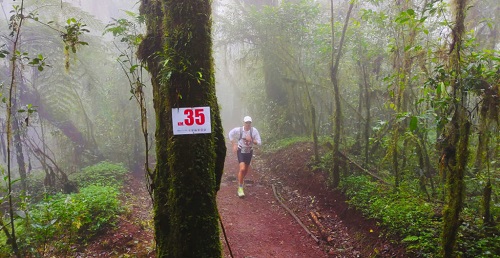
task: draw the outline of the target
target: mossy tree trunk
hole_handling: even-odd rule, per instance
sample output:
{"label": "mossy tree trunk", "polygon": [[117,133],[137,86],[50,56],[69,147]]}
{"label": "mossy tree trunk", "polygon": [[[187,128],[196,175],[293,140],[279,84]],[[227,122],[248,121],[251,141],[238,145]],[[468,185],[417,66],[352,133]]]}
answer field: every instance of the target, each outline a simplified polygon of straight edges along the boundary
{"label": "mossy tree trunk", "polygon": [[450,66],[453,75],[451,79],[452,97],[456,100],[452,107],[454,115],[445,129],[445,145],[442,156],[443,167],[446,171],[446,205],[443,212],[442,257],[447,258],[456,256],[454,252],[458,231],[460,224],[460,216],[463,206],[465,190],[464,176],[467,164],[469,137],[471,124],[467,116],[467,111],[465,105],[467,94],[461,78],[461,61],[462,39],[464,34],[465,28],[464,22],[467,5],[467,0],[454,0],[452,4],[455,18],[455,24],[452,31],[452,38],[450,62]]}
{"label": "mossy tree trunk", "polygon": [[[154,105],[156,116],[156,146],[157,164],[152,176],[151,186],[153,198],[155,234],[157,257],[222,257],[222,250],[219,238],[218,215],[216,203],[216,194],[219,188],[226,150],[215,90],[211,34],[211,0],[142,0],[141,13],[146,16],[147,34],[138,51],[139,57],[147,63],[152,78]],[[173,135],[171,108],[196,107],[209,106],[211,111],[212,134]]]}

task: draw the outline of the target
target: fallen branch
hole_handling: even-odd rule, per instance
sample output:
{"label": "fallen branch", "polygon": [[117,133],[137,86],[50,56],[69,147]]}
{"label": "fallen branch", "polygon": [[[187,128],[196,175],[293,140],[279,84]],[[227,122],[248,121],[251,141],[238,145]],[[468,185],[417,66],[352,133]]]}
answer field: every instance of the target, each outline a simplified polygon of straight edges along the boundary
{"label": "fallen branch", "polygon": [[274,184],[272,184],[272,187],[275,198],[276,198],[283,208],[285,208],[295,219],[302,227],[316,242],[317,243],[319,243],[319,241],[317,237],[312,234],[309,230],[300,220],[295,214],[295,213],[286,206],[280,199],[277,194],[276,188]]}
{"label": "fallen branch", "polygon": [[310,214],[310,216],[313,221],[318,228],[320,232],[322,239],[326,241],[329,235],[329,233],[327,229],[323,225],[320,221],[319,218],[319,214],[315,212],[311,211]]}

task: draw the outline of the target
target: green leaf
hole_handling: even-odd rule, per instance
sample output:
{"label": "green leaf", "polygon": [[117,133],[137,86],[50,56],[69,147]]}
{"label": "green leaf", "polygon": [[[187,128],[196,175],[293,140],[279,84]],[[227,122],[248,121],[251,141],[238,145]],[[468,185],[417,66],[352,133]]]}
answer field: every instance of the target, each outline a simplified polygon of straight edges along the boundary
{"label": "green leaf", "polygon": [[414,242],[419,240],[421,239],[417,236],[408,236],[404,238],[403,241],[404,242]]}
{"label": "green leaf", "polygon": [[125,12],[128,16],[135,17],[137,16],[136,13],[129,11],[125,10]]}
{"label": "green leaf", "polygon": [[412,116],[410,122],[409,127],[411,131],[416,131],[418,128],[418,118],[416,116]]}
{"label": "green leaf", "polygon": [[442,82],[440,82],[436,88],[436,94],[439,95],[442,93],[442,88],[444,88],[444,83]]}
{"label": "green leaf", "polygon": [[140,66],[138,65],[132,65],[129,70],[130,73],[132,73],[136,70],[138,70],[136,69]]}

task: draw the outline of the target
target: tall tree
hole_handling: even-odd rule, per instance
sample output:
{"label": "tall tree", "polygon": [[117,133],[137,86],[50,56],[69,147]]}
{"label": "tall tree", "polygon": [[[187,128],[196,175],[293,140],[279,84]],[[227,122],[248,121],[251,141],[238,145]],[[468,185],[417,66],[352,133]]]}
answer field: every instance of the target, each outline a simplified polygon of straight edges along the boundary
{"label": "tall tree", "polygon": [[465,188],[464,175],[467,165],[469,137],[471,124],[468,119],[466,107],[467,93],[463,78],[461,78],[461,53],[463,46],[463,39],[465,31],[465,26],[464,22],[466,14],[467,4],[467,0],[453,0],[453,12],[455,19],[455,24],[452,31],[452,42],[450,52],[450,67],[453,75],[450,83],[452,90],[452,95],[455,102],[452,106],[453,117],[447,126],[445,133],[445,144],[442,155],[442,166],[446,171],[447,203],[444,212],[442,243],[442,256],[446,258],[451,257],[455,257],[454,250],[457,238],[457,235],[460,224],[460,214],[462,210],[464,202]]}
{"label": "tall tree", "polygon": [[[141,14],[146,16],[147,34],[138,51],[139,57],[146,62],[152,76],[153,98],[156,115],[156,146],[157,164],[152,176],[152,191],[154,210],[155,237],[158,257],[221,257],[222,253],[219,237],[218,214],[216,203],[216,193],[219,188],[226,150],[215,90],[211,34],[211,0],[141,0]],[[173,135],[171,108],[194,107],[209,106],[211,110],[212,134]]]}
{"label": "tall tree", "polygon": [[349,7],[344,23],[340,41],[336,52],[335,53],[334,39],[333,0],[331,0],[331,15],[332,37],[332,57],[330,69],[330,76],[333,86],[334,90],[335,106],[334,123],[333,146],[333,154],[334,160],[332,174],[332,186],[337,187],[340,182],[340,165],[339,156],[340,142],[341,124],[342,120],[341,118],[342,114],[340,102],[341,97],[340,96],[338,73],[344,40],[350,17],[354,5],[354,1],[351,1]]}

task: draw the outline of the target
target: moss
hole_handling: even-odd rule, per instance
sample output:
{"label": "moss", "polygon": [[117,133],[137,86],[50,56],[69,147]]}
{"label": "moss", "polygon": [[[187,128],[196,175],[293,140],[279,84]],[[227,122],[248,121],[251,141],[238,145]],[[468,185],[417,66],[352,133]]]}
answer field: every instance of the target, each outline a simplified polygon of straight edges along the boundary
{"label": "moss", "polygon": [[[226,150],[215,90],[213,61],[211,55],[210,1],[177,1],[169,0],[161,1],[143,0],[141,10],[147,18],[149,42],[153,42],[155,47],[147,46],[141,48],[141,57],[155,67],[151,68],[157,125],[156,129],[157,165],[154,174],[153,183],[155,234],[158,257],[222,257],[222,250],[219,238],[218,215],[216,203],[216,193],[219,187]],[[211,106],[212,134],[173,135],[170,109],[176,107]]]}

